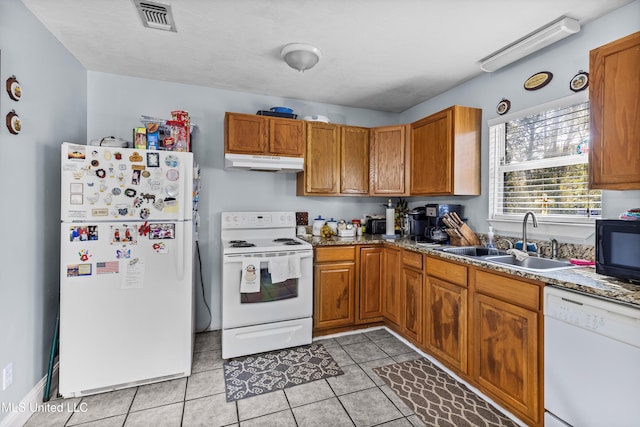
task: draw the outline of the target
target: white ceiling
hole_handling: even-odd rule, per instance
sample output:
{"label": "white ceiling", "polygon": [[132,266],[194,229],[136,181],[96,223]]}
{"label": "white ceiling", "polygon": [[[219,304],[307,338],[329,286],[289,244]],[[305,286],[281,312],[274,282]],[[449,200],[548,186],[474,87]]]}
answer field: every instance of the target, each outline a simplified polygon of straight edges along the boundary
{"label": "white ceiling", "polygon": [[[88,70],[333,104],[400,113],[481,73],[478,61],[563,15],[578,19],[582,25],[632,0],[625,0],[251,0],[163,0],[172,7],[177,32],[168,32],[144,27],[132,0],[21,0],[34,14]],[[280,50],[285,45],[294,42],[309,43],[320,49],[323,56],[317,66],[303,73],[290,69],[280,58]]]}

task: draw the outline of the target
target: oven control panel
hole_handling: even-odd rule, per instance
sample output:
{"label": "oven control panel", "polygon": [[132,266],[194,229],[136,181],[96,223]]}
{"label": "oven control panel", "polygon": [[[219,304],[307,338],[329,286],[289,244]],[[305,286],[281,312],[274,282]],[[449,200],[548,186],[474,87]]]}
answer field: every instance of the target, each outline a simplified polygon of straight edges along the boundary
{"label": "oven control panel", "polygon": [[226,212],[222,214],[222,228],[226,229],[241,228],[279,228],[296,227],[295,212]]}

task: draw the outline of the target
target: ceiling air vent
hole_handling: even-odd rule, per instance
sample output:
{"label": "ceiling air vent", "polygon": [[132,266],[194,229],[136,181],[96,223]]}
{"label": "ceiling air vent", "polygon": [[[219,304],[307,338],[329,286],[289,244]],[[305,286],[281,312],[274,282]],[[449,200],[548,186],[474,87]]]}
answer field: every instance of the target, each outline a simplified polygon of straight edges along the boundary
{"label": "ceiling air vent", "polygon": [[171,7],[169,4],[138,0],[134,0],[134,2],[141,18],[144,26],[151,28],[176,32],[175,24],[171,12]]}

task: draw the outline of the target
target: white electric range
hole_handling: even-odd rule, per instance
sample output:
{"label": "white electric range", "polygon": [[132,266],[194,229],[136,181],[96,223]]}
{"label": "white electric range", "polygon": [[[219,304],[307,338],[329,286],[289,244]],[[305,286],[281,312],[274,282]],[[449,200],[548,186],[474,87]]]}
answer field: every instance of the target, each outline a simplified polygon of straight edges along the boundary
{"label": "white electric range", "polygon": [[[222,355],[223,359],[312,343],[313,278],[312,246],[307,242],[295,237],[296,223],[294,212],[224,212],[221,218],[222,268]],[[246,272],[256,276],[259,285],[251,289],[245,288]],[[280,267],[277,283],[272,282],[272,272],[275,267]],[[291,268],[282,271],[283,262]]]}

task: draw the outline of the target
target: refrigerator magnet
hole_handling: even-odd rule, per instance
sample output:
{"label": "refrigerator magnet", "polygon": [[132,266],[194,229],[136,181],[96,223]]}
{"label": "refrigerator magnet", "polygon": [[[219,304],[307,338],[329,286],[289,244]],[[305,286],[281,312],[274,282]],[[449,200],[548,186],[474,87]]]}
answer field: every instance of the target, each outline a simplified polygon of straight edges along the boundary
{"label": "refrigerator magnet", "polygon": [[167,155],[165,159],[165,164],[169,167],[170,167],[174,168],[178,166],[179,162],[179,160],[177,156],[173,155]]}
{"label": "refrigerator magnet", "polygon": [[166,174],[167,179],[170,181],[177,181],[179,177],[179,173],[177,169],[169,169]]}
{"label": "refrigerator magnet", "polygon": [[67,265],[67,277],[90,276],[92,273],[92,264],[73,264]]}
{"label": "refrigerator magnet", "polygon": [[[80,258],[80,262],[81,261],[85,262],[89,260],[92,256],[88,250],[84,249],[83,249],[78,252]],[[87,237],[83,240],[87,240],[89,238]]]}
{"label": "refrigerator magnet", "polygon": [[154,243],[152,246],[153,250],[157,253],[161,254],[165,254],[168,253],[168,248],[166,244],[162,242],[158,242],[160,243]]}
{"label": "refrigerator magnet", "polygon": [[159,167],[160,163],[159,157],[159,153],[147,153],[147,166],[150,167]]}
{"label": "refrigerator magnet", "polygon": [[141,162],[143,161],[143,157],[136,151],[132,153],[133,154],[129,157],[129,161],[132,162]]}

